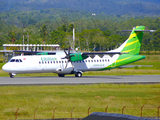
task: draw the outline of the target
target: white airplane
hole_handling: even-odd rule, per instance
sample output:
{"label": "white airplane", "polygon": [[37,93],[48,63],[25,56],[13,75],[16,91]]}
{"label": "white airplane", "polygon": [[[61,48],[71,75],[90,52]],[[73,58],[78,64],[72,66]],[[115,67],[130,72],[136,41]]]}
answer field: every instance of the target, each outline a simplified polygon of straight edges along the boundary
{"label": "white airplane", "polygon": [[138,27],[134,27],[128,39],[118,48],[117,49],[106,52],[91,52],[93,53],[88,52],[84,52],[70,53],[70,48],[67,53],[65,50],[61,52],[58,52],[54,55],[43,55],[23,56],[16,56],[11,58],[10,61],[5,64],[2,68],[4,71],[8,72],[11,78],[13,78],[16,74],[29,73],[47,73],[51,72],[53,73],[57,73],[59,77],[63,77],[67,74],[75,74],[75,77],[82,77],[82,73],[86,71],[97,71],[108,70],[119,67],[145,58],[145,56],[139,54],[142,39],[145,27],[146,26],[136,26]]}

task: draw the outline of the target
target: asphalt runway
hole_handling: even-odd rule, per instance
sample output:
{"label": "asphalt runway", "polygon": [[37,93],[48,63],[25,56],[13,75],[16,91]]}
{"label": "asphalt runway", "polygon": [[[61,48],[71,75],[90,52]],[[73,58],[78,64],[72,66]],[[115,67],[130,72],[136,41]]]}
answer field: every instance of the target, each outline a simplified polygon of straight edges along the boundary
{"label": "asphalt runway", "polygon": [[17,77],[13,78],[5,77],[0,77],[0,84],[1,86],[14,85],[68,85],[85,84],[92,84],[105,83],[122,84],[120,83],[129,84],[147,84],[160,83],[160,75],[142,75],[138,76],[84,76],[80,78],[79,78],[72,76],[67,76],[63,78],[64,77],[54,77],[56,76],[50,77]]}

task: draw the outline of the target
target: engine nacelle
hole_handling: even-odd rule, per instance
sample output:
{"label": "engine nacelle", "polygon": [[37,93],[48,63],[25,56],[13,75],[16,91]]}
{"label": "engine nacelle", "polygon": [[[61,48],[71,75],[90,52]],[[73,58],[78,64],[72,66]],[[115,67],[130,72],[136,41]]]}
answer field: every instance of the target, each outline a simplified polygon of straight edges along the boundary
{"label": "engine nacelle", "polygon": [[82,53],[74,53],[70,54],[71,58],[70,58],[72,62],[76,61],[80,61],[85,59],[88,58],[88,55],[82,55]]}

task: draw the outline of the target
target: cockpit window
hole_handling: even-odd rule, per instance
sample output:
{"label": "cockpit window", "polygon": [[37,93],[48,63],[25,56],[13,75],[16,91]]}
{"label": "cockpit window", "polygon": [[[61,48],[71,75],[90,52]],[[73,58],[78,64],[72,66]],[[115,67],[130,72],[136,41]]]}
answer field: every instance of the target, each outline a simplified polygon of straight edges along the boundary
{"label": "cockpit window", "polygon": [[10,62],[22,62],[22,60],[20,59],[11,59]]}
{"label": "cockpit window", "polygon": [[22,62],[21,58],[20,60],[19,58],[19,62]]}
{"label": "cockpit window", "polygon": [[11,59],[10,62],[15,62],[15,59]]}

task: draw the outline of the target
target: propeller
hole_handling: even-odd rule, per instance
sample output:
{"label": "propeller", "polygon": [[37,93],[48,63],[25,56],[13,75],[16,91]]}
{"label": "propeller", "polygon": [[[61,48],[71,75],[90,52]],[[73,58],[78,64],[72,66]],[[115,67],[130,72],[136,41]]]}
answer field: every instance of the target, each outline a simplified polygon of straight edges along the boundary
{"label": "propeller", "polygon": [[65,70],[67,67],[69,62],[71,62],[72,66],[73,67],[72,61],[71,61],[71,57],[75,55],[69,55],[71,54],[70,51],[70,46],[68,49],[68,54],[65,50],[64,48],[64,53],[67,55],[63,58],[61,59],[67,59],[67,64],[66,62]]}

